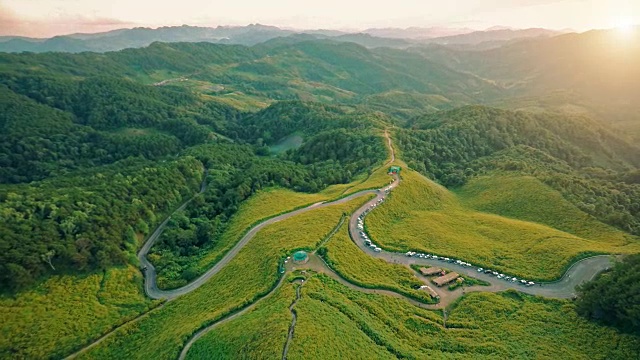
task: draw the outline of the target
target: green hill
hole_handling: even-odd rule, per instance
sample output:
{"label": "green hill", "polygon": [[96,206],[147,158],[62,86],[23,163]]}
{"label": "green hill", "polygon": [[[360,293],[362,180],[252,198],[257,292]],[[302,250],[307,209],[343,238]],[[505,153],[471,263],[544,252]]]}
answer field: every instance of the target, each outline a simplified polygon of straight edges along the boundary
{"label": "green hill", "polygon": [[[509,183],[510,178],[495,177],[492,181],[493,187],[485,192],[476,190],[482,185],[482,179],[460,190],[465,201],[461,201],[456,195],[415,172],[408,170],[402,173],[403,181],[384,204],[367,216],[367,228],[374,241],[387,249],[404,252],[412,250],[460,259],[476,265],[521,277],[539,280],[552,280],[560,277],[571,262],[584,254],[597,253],[628,253],[640,251],[640,239],[599,223],[563,200],[560,195],[534,181],[535,190],[541,188],[547,192],[535,192],[536,202],[527,202],[528,206],[510,212],[509,197],[517,198],[524,182],[517,184]],[[515,194],[504,195],[496,200],[497,195],[492,195],[503,191],[502,182],[519,189]],[[520,214],[538,206],[537,211],[526,216]],[[465,204],[472,205],[485,212],[476,211]],[[553,200],[560,200],[560,206],[556,207]],[[553,222],[547,217],[557,217]],[[562,209],[570,209],[565,214]]]}
{"label": "green hill", "polygon": [[405,160],[409,166],[449,187],[462,186],[469,178],[498,171],[534,176],[560,193],[575,206],[609,224],[635,234],[640,234],[640,212],[634,201],[640,193],[640,186],[625,180],[640,166],[640,148],[599,123],[584,117],[544,113],[516,112],[478,106],[469,106],[447,111],[443,111],[418,117],[407,123],[407,128],[397,130],[397,144]]}

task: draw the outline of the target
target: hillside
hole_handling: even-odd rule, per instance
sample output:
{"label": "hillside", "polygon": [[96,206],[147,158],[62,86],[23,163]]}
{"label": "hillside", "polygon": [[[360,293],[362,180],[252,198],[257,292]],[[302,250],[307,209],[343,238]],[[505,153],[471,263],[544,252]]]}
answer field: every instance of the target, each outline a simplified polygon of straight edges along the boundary
{"label": "hillside", "polygon": [[462,185],[471,177],[497,171],[532,175],[561,192],[563,196],[581,209],[605,222],[636,234],[640,234],[640,213],[634,203],[640,191],[637,184],[624,182],[625,177],[639,168],[640,149],[600,124],[588,118],[555,114],[516,112],[483,107],[465,107],[431,114],[416,118],[407,124],[408,128],[397,132],[398,145],[408,165],[447,186],[454,187]]}

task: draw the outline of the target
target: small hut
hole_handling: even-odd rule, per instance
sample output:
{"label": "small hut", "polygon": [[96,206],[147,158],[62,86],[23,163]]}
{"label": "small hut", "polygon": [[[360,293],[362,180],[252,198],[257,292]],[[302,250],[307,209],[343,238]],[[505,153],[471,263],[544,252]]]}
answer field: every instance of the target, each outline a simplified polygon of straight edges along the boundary
{"label": "small hut", "polygon": [[445,275],[432,280],[434,284],[435,284],[440,287],[449,283],[455,280],[459,277],[459,274],[455,273],[456,272],[452,272]]}
{"label": "small hut", "polygon": [[401,167],[399,166],[391,166],[389,169],[389,174],[399,174],[401,170]]}
{"label": "small hut", "polygon": [[420,272],[423,276],[431,276],[442,273],[442,269],[435,267],[426,268],[424,267],[419,268]]}

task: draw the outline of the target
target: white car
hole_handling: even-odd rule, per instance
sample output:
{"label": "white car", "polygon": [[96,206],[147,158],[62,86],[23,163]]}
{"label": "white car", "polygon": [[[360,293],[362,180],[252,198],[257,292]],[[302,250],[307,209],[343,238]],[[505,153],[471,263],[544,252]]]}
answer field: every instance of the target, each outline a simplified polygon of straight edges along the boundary
{"label": "white car", "polygon": [[479,272],[481,272],[485,269],[481,268],[478,268],[477,271]]}
{"label": "white car", "polygon": [[503,274],[499,274],[497,277],[499,279],[501,279],[505,276]]}
{"label": "white car", "polygon": [[531,281],[530,281],[525,285],[530,286],[536,285],[535,284],[535,283]]}
{"label": "white car", "polygon": [[377,247],[375,249],[374,247],[374,252],[381,252],[381,248]]}
{"label": "white car", "polygon": [[492,275],[496,276],[501,275],[504,277],[504,274],[497,274],[499,273],[495,271],[491,273],[493,274]]}

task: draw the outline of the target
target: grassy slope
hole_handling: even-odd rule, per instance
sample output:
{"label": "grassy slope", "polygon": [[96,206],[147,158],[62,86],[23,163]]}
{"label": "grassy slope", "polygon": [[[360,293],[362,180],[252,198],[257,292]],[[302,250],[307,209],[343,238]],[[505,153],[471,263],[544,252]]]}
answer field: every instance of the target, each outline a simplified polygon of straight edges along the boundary
{"label": "grassy slope", "polygon": [[240,317],[219,326],[205,335],[194,344],[188,353],[187,359],[219,359],[242,358],[255,358],[272,359],[279,358],[282,354],[284,344],[286,340],[292,316],[289,310],[289,306],[295,298],[295,284],[285,282],[275,293],[267,298],[255,308]]}
{"label": "grassy slope", "polygon": [[[640,251],[640,243],[636,239],[629,243],[630,237],[610,228],[606,228],[609,237],[584,238],[540,224],[474,211],[464,205],[456,196],[437,184],[412,171],[404,171],[402,184],[388,196],[389,200],[368,216],[368,229],[374,240],[385,248],[397,251],[406,251],[411,249],[459,258],[472,263],[522,277],[540,280],[549,280],[560,277],[568,263],[579,254],[586,252],[601,252],[624,253]],[[549,199],[536,202],[546,211],[553,211],[554,204]],[[591,231],[586,227],[578,233],[574,228],[574,233],[586,234]],[[574,220],[562,220],[570,224]],[[555,213],[560,218],[565,214]]]}
{"label": "grassy slope", "polygon": [[497,175],[473,178],[468,184],[456,191],[461,201],[467,206],[476,210],[495,214],[511,218],[540,223],[569,233],[583,238],[605,242],[613,242],[622,243],[634,241],[634,237],[598,221],[594,218],[583,212],[563,198],[561,194],[532,177]]}
{"label": "grassy slope", "polygon": [[292,249],[312,247],[332,230],[343,212],[351,212],[362,203],[363,199],[357,199],[348,203],[316,210],[279,222],[260,231],[236,257],[215,276],[200,288],[169,303],[149,316],[126,326],[79,358],[171,359],[176,358],[183,345],[196,330],[238,308],[253,302],[261,294],[268,292],[275,283],[278,277],[277,272],[279,260]]}
{"label": "grassy slope", "polygon": [[82,277],[65,275],[51,277],[33,289],[20,293],[14,298],[0,297],[0,316],[2,320],[0,342],[0,358],[36,358],[61,357],[70,353],[76,348],[108,331],[117,324],[125,322],[150,308],[154,304],[149,300],[145,299],[142,290],[140,273],[133,266],[124,268],[113,268],[104,273],[96,273]]}
{"label": "grassy slope", "polygon": [[462,298],[448,314],[447,329],[442,326],[443,321],[440,313],[417,308],[401,300],[381,295],[365,294],[351,290],[324,276],[316,276],[308,281],[303,288],[301,300],[297,303],[298,320],[288,359],[326,359],[333,358],[348,359],[404,357],[409,358],[454,359],[557,358],[588,359],[624,359],[637,358],[640,354],[640,340],[638,336],[623,335],[612,329],[596,325],[577,317],[570,302],[523,296],[510,292],[498,294],[484,293],[471,293]]}
{"label": "grassy slope", "polygon": [[415,290],[414,286],[425,285],[414,275],[413,271],[402,265],[388,263],[381,259],[375,259],[361,251],[352,241],[349,236],[346,222],[341,228],[324,246],[328,249],[327,260],[330,265],[336,272],[349,281],[364,287],[386,289],[394,291],[420,300],[424,302],[434,302],[425,291]]}

